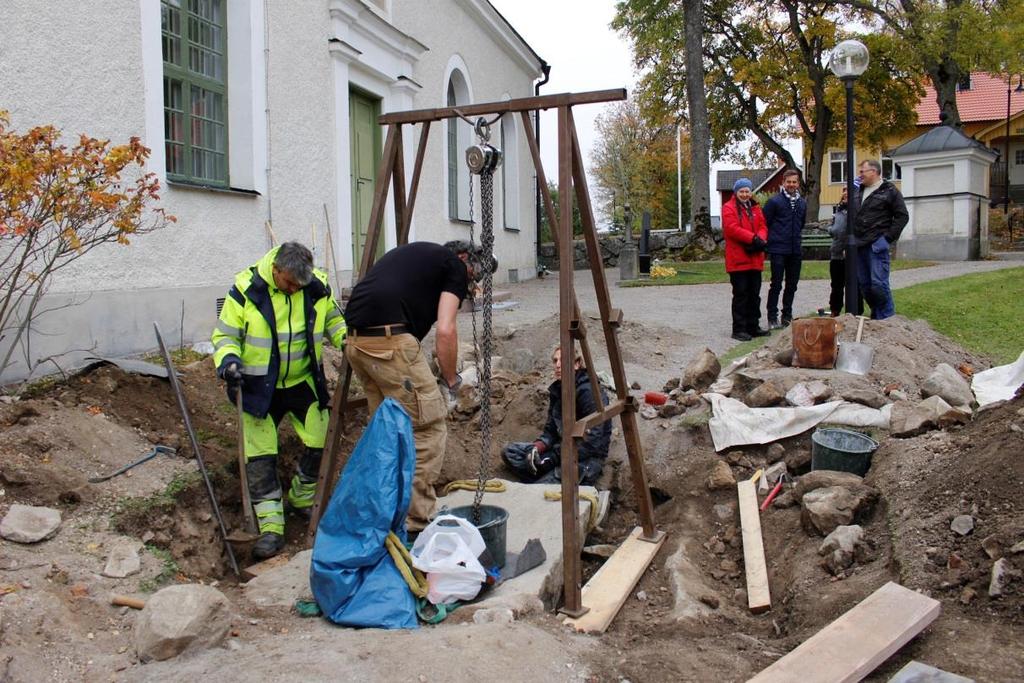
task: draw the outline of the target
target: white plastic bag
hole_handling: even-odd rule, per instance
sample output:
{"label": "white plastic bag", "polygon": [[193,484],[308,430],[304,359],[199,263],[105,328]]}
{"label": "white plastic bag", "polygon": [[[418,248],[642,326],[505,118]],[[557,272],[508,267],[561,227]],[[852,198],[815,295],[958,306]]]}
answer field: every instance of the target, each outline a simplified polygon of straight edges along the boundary
{"label": "white plastic bag", "polygon": [[486,578],[486,573],[478,558],[485,548],[485,544],[478,529],[467,520],[451,515],[441,515],[420,533],[411,551],[414,567],[426,573],[428,584],[428,600],[434,604],[448,603],[457,600],[471,600],[477,596]]}
{"label": "white plastic bag", "polygon": [[[440,532],[457,534],[464,541],[476,559],[485,549],[485,544],[479,531],[469,520],[452,515],[445,514],[437,517],[420,533],[413,545],[411,553],[414,559],[419,556],[435,534]],[[423,567],[416,567],[425,571]]]}

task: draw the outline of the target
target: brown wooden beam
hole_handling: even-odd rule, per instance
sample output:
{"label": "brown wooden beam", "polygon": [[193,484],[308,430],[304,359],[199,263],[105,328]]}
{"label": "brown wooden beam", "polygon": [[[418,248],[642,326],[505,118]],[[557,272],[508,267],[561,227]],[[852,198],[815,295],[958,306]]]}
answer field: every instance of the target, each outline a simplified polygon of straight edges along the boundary
{"label": "brown wooden beam", "polygon": [[400,246],[408,243],[411,222],[417,196],[419,183],[425,155],[431,122],[426,120],[422,125],[410,186],[407,206],[403,223],[399,225],[397,244]]}
{"label": "brown wooden beam", "polygon": [[404,163],[404,150],[402,130],[402,126],[398,124],[395,128],[395,156],[392,177],[394,188],[394,195],[393,199],[396,230],[399,236],[403,227],[411,217],[407,213],[407,208]]}
{"label": "brown wooden beam", "polygon": [[367,241],[364,246],[359,272],[359,278],[365,276],[374,261],[388,192],[388,186],[394,169],[396,149],[401,154],[400,148],[396,144],[400,136],[397,132],[400,126],[393,125],[388,128],[381,165],[376,179],[374,200],[371,211],[367,232]]}
{"label": "brown wooden beam", "polygon": [[460,115],[467,117],[544,109],[625,100],[628,94],[624,88],[578,93],[564,93],[513,99],[506,101],[463,105],[455,107],[450,107],[414,110],[384,114],[378,117],[378,123],[385,124],[416,123],[454,118]]}
{"label": "brown wooden beam", "polygon": [[600,424],[617,416],[624,412],[627,407],[627,402],[620,399],[611,402],[603,411],[595,412],[576,421],[572,430],[572,436],[575,438],[583,438],[587,429]]}
{"label": "brown wooden beam", "polygon": [[[567,129],[572,135],[571,144],[573,183],[580,212],[598,306],[603,324],[610,363],[619,400],[627,400],[628,393],[623,360],[616,331],[617,325],[612,324],[612,308],[591,205],[582,155],[574,125],[571,110],[567,110],[568,124]],[[661,536],[654,524],[653,504],[644,465],[636,413],[627,409],[620,416],[625,441],[645,539],[653,541]]]}
{"label": "brown wooden beam", "polygon": [[[581,590],[582,586],[580,561],[578,467],[576,443],[568,429],[563,429],[561,460],[563,562],[563,591],[564,601],[562,612],[573,617],[581,616],[586,611],[582,604]],[[574,343],[570,330],[570,325],[576,306],[573,277],[573,249],[559,249],[559,281],[561,372],[561,401],[563,425],[575,424],[576,419],[575,392]],[[558,227],[561,245],[570,245],[572,241],[572,191],[573,171],[571,118],[568,106],[558,108],[558,143],[559,157],[560,221]]]}

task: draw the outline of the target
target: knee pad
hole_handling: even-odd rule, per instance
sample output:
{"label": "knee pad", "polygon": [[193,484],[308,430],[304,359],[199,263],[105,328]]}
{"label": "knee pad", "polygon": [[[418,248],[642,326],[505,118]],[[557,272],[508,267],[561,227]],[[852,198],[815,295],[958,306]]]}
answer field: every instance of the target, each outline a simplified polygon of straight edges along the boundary
{"label": "knee pad", "polygon": [[316,448],[306,447],[304,453],[300,456],[298,464],[298,474],[303,483],[311,483],[317,481],[319,473],[323,452],[323,448]]}
{"label": "knee pad", "polygon": [[251,497],[254,503],[266,500],[278,499],[282,498],[282,490],[277,472],[277,455],[268,455],[249,459],[246,463],[246,472],[248,480],[248,485]]}

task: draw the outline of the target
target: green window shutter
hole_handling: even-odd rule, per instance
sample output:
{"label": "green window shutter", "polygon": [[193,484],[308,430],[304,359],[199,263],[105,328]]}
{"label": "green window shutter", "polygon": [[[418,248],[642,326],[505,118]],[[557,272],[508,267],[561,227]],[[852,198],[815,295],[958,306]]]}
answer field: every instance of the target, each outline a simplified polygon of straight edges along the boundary
{"label": "green window shutter", "polygon": [[164,108],[166,169],[170,179],[210,186],[228,187],[227,62],[225,0],[162,0],[162,49],[164,65]]}

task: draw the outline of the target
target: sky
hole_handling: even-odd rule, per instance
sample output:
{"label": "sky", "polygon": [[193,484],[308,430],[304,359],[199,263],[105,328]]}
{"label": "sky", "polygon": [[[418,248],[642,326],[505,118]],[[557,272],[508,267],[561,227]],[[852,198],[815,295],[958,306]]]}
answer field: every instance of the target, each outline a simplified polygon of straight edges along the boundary
{"label": "sky", "polygon": [[[631,94],[635,80],[629,43],[609,27],[614,14],[614,0],[491,0],[492,4],[516,29],[537,53],[551,65],[550,81],[539,90],[542,95],[619,88],[625,87]],[[557,181],[557,112],[548,109],[541,117],[541,150],[545,173],[548,179]],[[590,167],[590,157],[596,138],[594,119],[607,105],[596,104],[574,106],[573,113],[586,165]]]}
{"label": "sky", "polygon": [[[614,0],[490,0],[493,5],[516,29],[537,53],[551,65],[550,81],[541,88],[541,95],[625,87],[631,97],[637,79],[633,68],[632,55],[628,40],[609,27],[614,15]],[[597,138],[593,120],[609,105],[596,104],[573,107],[573,112],[586,165],[592,198],[594,193],[592,176],[589,172],[592,151]],[[541,150],[545,173],[548,179],[557,181],[557,112],[550,109],[541,115]],[[718,170],[742,168],[736,163],[711,161],[711,215],[720,215],[720,195],[714,191],[714,176]],[[802,157],[798,140],[787,145],[798,159]]]}

